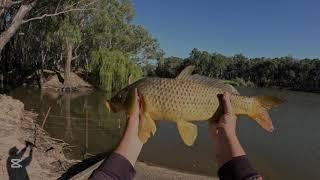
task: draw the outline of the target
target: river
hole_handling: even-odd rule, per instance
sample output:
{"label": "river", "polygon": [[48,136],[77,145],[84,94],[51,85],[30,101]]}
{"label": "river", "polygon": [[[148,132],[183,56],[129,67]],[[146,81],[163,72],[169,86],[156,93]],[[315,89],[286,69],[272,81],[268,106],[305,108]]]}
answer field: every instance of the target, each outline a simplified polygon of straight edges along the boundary
{"label": "river", "polygon": [[[264,175],[265,179],[280,180],[286,179],[295,180],[306,179],[315,180],[320,179],[320,98],[320,94],[270,89],[237,88],[242,95],[273,95],[286,98],[288,102],[271,111],[271,115],[276,130],[270,134],[262,129],[253,121],[245,117],[239,117],[237,129],[240,141],[245,149],[252,164]],[[49,115],[44,126],[51,136],[62,139],[73,146],[70,151],[66,152],[70,158],[82,159],[106,151],[112,150],[118,143],[125,126],[125,115],[108,113],[104,105],[106,97],[103,92],[97,91],[87,95],[74,93],[62,96],[51,92],[41,92],[36,89],[19,88],[8,94],[24,102],[26,110],[33,110],[39,114],[38,120],[41,124],[50,106],[51,108]],[[199,134],[194,146],[190,147],[184,145],[178,134],[175,123],[160,121],[157,125],[157,133],[144,146],[139,159],[141,161],[175,169],[213,176],[216,176],[217,167],[212,150],[212,144],[208,132],[206,122],[197,123],[199,130]]]}

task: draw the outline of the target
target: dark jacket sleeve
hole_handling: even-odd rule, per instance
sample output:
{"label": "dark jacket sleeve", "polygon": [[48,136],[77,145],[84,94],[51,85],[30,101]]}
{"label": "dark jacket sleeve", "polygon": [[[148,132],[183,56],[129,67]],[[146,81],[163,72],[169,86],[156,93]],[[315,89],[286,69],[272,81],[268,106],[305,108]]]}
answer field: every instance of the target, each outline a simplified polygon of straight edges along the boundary
{"label": "dark jacket sleeve", "polygon": [[223,165],[218,171],[218,175],[220,180],[262,180],[262,176],[260,176],[258,172],[253,168],[252,167],[247,157],[245,156],[237,156],[239,157],[234,157],[234,158]]}
{"label": "dark jacket sleeve", "polygon": [[109,158],[104,160],[102,164],[95,170],[94,170],[89,179],[94,180],[132,180],[136,172],[135,172],[134,168],[131,164],[126,158],[121,155],[116,153],[112,153],[109,157]]}

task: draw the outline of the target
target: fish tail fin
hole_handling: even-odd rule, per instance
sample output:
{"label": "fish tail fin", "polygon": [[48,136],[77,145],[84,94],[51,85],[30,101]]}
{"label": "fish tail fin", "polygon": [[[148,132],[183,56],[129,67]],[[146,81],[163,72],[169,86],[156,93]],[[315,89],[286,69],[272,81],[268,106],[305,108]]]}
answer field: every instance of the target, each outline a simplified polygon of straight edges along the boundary
{"label": "fish tail fin", "polygon": [[285,100],[281,98],[272,96],[256,96],[254,97],[255,101],[254,106],[252,112],[248,114],[248,116],[256,121],[261,127],[269,132],[272,132],[274,129],[270,116],[268,112],[270,109],[278,106],[284,102]]}

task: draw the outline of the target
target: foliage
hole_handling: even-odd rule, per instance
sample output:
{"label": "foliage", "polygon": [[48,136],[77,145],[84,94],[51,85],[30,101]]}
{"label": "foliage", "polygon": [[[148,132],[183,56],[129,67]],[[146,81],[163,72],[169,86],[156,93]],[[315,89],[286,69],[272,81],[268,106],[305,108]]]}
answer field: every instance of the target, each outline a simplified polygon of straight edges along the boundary
{"label": "foliage", "polygon": [[278,87],[302,90],[315,90],[320,89],[320,59],[295,59],[289,56],[276,58],[267,58],[263,57],[259,58],[248,58],[240,54],[229,57],[216,53],[209,53],[205,51],[201,51],[197,49],[193,49],[188,58],[185,59],[174,57],[165,58],[161,61],[159,61],[157,68],[155,72],[159,77],[175,77],[185,66],[192,64],[196,66],[195,73],[211,77],[228,80],[235,85],[265,87]]}
{"label": "foliage", "polygon": [[170,57],[162,59],[158,62],[158,65],[156,69],[155,70],[155,74],[163,77],[172,78],[176,77],[177,73],[181,71],[178,70],[181,70],[183,59],[178,57]]}
{"label": "foliage", "polygon": [[[80,11],[73,11],[56,16],[48,17],[39,20],[31,21],[23,25],[7,45],[0,56],[1,63],[0,75],[3,74],[5,81],[17,86],[26,81],[26,77],[31,76],[36,71],[45,69],[62,71],[68,55],[66,46],[72,44],[72,49],[69,48],[68,52],[72,51],[72,66],[71,70],[81,72],[93,77],[90,73],[89,69],[89,65],[95,63],[96,59],[91,59],[95,54],[103,52],[110,52],[105,56],[118,57],[116,58],[110,58],[110,64],[114,63],[112,59],[122,59],[124,63],[117,64],[118,69],[123,69],[128,66],[133,67],[127,70],[129,71],[133,70],[132,74],[137,74],[138,70],[134,68],[133,63],[139,64],[143,67],[148,67],[152,69],[148,61],[160,59],[164,53],[160,48],[158,42],[143,26],[132,23],[134,18],[134,10],[131,0],[95,0],[97,1],[85,0],[80,1],[74,0],[44,0],[37,2],[35,6],[30,12],[27,18],[38,17],[42,14],[50,14],[63,11],[75,5],[81,9],[85,9]],[[105,82],[100,84],[102,88],[111,89],[116,89],[123,85],[123,80],[119,81],[120,85],[112,84],[113,81],[106,81],[106,74],[98,73],[95,79],[99,82]],[[10,10],[13,14],[18,10],[13,6]],[[2,28],[3,20],[0,16],[0,28]],[[108,62],[109,58],[100,58]],[[103,57],[107,53],[102,53]],[[147,70],[148,73],[153,70]],[[119,74],[121,72],[114,72]]]}
{"label": "foliage", "polygon": [[255,86],[254,83],[253,83],[250,81],[245,81],[244,79],[237,77],[237,78],[229,80],[226,80],[226,83],[230,84],[234,86],[250,87],[254,87]]}
{"label": "foliage", "polygon": [[91,57],[90,68],[93,73],[98,75],[100,82],[100,86],[110,94],[112,91],[116,91],[126,86],[129,82],[129,77],[134,81],[142,76],[142,72],[141,68],[134,63],[129,59],[129,56],[119,51],[98,50],[91,53]]}
{"label": "foliage", "polygon": [[160,49],[158,41],[152,37],[148,31],[144,27],[140,25],[136,25],[131,23],[133,19],[134,15],[134,11],[132,6],[131,1],[126,0],[122,1],[114,0],[108,0],[106,1],[100,0],[97,4],[98,11],[94,11],[89,17],[88,23],[88,27],[86,33],[87,37],[87,44],[94,49],[99,49],[118,50],[129,54],[130,56],[139,61],[145,61],[151,59],[159,59],[163,54],[161,49]]}
{"label": "foliage", "polygon": [[80,42],[81,40],[82,33],[81,32],[79,24],[76,23],[79,21],[77,21],[74,16],[73,18],[70,14],[66,16],[60,21],[58,29],[55,31],[48,33],[48,37],[47,41],[50,43],[59,43],[59,45],[63,44],[62,49],[65,49],[66,43],[76,44]]}

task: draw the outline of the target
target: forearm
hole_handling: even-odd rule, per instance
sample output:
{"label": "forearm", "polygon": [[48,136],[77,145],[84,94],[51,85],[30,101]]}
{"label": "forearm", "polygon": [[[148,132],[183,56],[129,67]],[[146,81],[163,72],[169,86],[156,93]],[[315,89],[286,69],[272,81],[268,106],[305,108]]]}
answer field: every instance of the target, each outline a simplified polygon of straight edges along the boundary
{"label": "forearm", "polygon": [[138,136],[139,127],[140,119],[140,107],[139,98],[137,93],[137,89],[135,89],[135,99],[136,103],[133,107],[132,111],[130,111],[129,115],[129,119],[127,125],[126,130],[119,145],[111,156],[104,161],[94,172],[91,176],[91,179],[96,179],[98,180],[103,179],[126,180],[132,180],[135,174],[134,166],[141,151],[143,144],[140,140]]}
{"label": "forearm", "polygon": [[119,145],[116,149],[115,152],[123,156],[124,157],[134,166],[141,151],[143,144],[139,139],[137,136],[138,132],[138,128],[136,128],[132,127],[137,125],[130,120],[129,121],[127,127],[127,129]]}
{"label": "forearm", "polygon": [[120,144],[115,151],[116,153],[120,154],[126,158],[127,158],[130,163],[134,166],[140,153],[142,148],[142,144],[138,143],[140,142],[134,142],[132,139],[131,141],[129,135],[125,135],[123,139]]}
{"label": "forearm", "polygon": [[221,141],[224,147],[224,149],[229,149],[225,155],[226,156],[230,159],[232,159],[234,157],[245,155],[245,152],[240,143],[238,138],[235,133],[233,134],[229,134],[222,130],[221,133],[222,134],[219,134]]}
{"label": "forearm", "polygon": [[124,180],[128,180],[133,178],[135,174],[134,166],[137,159],[142,148],[142,144],[137,137],[137,128],[134,128],[135,124],[129,119],[126,131],[119,145],[109,158],[105,159],[103,163],[101,164],[99,168],[94,171],[89,179],[96,180],[105,179]]}
{"label": "forearm", "polygon": [[218,175],[221,180],[241,180],[248,179],[252,180],[256,179],[261,180],[262,178],[258,173],[251,165],[249,161],[246,156],[246,154],[239,141],[235,133],[229,133],[221,129],[218,134],[213,138],[214,142],[216,157],[218,164],[219,168]]}
{"label": "forearm", "polygon": [[227,162],[231,160],[232,160],[233,157],[242,156],[246,154],[239,141],[235,133],[229,133],[225,131],[222,129],[220,129],[218,134],[213,138],[213,143],[215,147],[215,152],[219,167],[220,167]]}
{"label": "forearm", "polygon": [[220,117],[219,121],[213,121],[209,128],[211,134],[213,138],[214,149],[216,154],[216,158],[219,166],[220,167],[218,173],[220,180],[245,180],[262,179],[256,170],[251,166],[239,141],[236,135],[236,120],[237,118],[234,113],[232,107],[230,100],[230,93],[223,93],[222,103],[224,110],[224,114]]}

